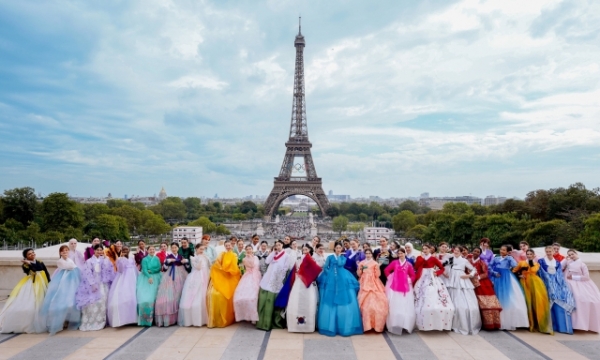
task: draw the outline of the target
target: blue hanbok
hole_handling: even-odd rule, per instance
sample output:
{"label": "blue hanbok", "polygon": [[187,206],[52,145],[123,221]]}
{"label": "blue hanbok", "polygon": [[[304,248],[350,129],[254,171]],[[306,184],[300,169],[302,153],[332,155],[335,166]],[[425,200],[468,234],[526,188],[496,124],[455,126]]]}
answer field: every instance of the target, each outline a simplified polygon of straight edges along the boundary
{"label": "blue hanbok", "polygon": [[343,255],[332,255],[327,258],[322,272],[317,279],[320,298],[318,310],[318,319],[317,323],[319,333],[328,336],[333,336],[337,335],[346,336],[361,334],[363,333],[363,326],[357,298],[359,287],[359,283],[349,271],[345,269],[346,259]]}
{"label": "blue hanbok", "polygon": [[516,328],[523,327],[529,328],[529,321],[528,312],[523,290],[516,276],[516,275],[510,270],[518,264],[512,256],[508,255],[504,257],[498,255],[490,262],[489,269],[489,277],[493,282],[496,295],[502,307],[500,314],[501,329],[506,330],[515,330]]}
{"label": "blue hanbok", "polygon": [[546,258],[538,259],[541,268],[538,274],[543,280],[547,290],[551,305],[551,311],[553,330],[562,333],[573,334],[573,330],[571,314],[575,308],[575,301],[572,293],[565,280],[560,262],[554,259],[550,260]]}
{"label": "blue hanbok", "polygon": [[77,330],[79,326],[81,318],[81,312],[76,305],[75,296],[80,283],[80,271],[76,266],[74,262],[69,258],[65,260],[61,258],[57,262],[57,269],[53,276],[48,288],[42,307],[40,311],[38,332],[44,332],[48,331],[52,335],[63,330],[65,322],[68,322],[68,330]]}

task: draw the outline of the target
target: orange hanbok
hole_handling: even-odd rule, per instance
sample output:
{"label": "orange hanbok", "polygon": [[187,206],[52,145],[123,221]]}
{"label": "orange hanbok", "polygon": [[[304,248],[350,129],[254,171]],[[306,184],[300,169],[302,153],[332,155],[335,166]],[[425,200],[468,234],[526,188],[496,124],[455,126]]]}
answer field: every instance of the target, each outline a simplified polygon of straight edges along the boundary
{"label": "orange hanbok", "polygon": [[240,280],[241,274],[238,264],[238,256],[230,250],[221,254],[212,266],[210,274],[210,283],[207,292],[208,322],[207,326],[210,328],[219,327],[225,327],[235,322],[235,315],[234,310],[233,297],[236,288]]}
{"label": "orange hanbok", "polygon": [[358,295],[358,301],[362,318],[364,330],[365,332],[373,329],[377,332],[383,332],[386,323],[389,307],[387,298],[385,292],[385,288],[380,279],[381,271],[378,263],[373,260],[363,260],[358,264],[357,273],[359,277],[360,289]]}

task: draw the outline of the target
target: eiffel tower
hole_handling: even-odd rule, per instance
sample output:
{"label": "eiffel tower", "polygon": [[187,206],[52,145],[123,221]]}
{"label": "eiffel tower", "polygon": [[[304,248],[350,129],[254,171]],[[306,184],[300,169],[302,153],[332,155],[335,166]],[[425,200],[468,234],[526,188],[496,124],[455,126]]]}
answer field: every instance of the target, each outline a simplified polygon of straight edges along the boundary
{"label": "eiffel tower", "polygon": [[296,51],[293,103],[289,139],[285,144],[287,149],[280,171],[279,176],[274,178],[274,186],[265,204],[265,216],[271,218],[277,211],[281,202],[292,195],[304,195],[316,202],[324,216],[330,205],[322,186],[322,179],[317,176],[310,149],[312,145],[308,137],[305,96],[303,50],[305,46],[305,41],[301,31],[301,24],[299,24],[299,32],[295,39],[294,44]]}

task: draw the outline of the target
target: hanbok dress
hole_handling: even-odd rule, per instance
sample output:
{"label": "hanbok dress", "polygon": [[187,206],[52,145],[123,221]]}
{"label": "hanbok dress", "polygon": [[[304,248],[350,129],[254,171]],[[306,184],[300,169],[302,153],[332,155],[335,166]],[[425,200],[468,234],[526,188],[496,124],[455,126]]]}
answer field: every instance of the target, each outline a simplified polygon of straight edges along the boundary
{"label": "hanbok dress", "polygon": [[[440,275],[444,274],[444,268],[442,264],[435,256],[429,255],[421,255],[416,259],[415,267],[417,272],[416,281],[414,288],[415,296],[415,302],[416,322],[418,330],[451,330],[454,313],[455,309],[445,284],[440,279]],[[433,269],[437,266],[438,270]]]}
{"label": "hanbok dress", "polygon": [[[590,279],[587,265],[580,259],[573,261],[569,259],[563,261],[563,267],[566,281],[572,291],[575,302],[575,310],[572,314],[572,319],[573,329],[589,331],[600,332],[600,291],[594,282]],[[568,279],[568,275],[571,275],[572,279]]]}
{"label": "hanbok dress", "polygon": [[122,257],[117,260],[117,273],[111,285],[108,298],[107,309],[107,315],[108,325],[112,327],[118,327],[129,324],[136,324],[138,320],[137,315],[137,304],[136,289],[138,270],[133,257]]}
{"label": "hanbok dress", "polygon": [[318,330],[320,334],[333,337],[337,335],[346,336],[357,335],[363,333],[363,327],[357,296],[360,287],[358,282],[350,272],[344,268],[346,261],[345,256],[341,255],[331,255],[327,259],[321,273],[317,279],[319,287],[319,304],[317,318]]}
{"label": "hanbok dress", "polygon": [[[154,319],[154,312],[156,299],[161,280],[162,279],[161,270],[162,266],[160,260],[157,256],[148,255],[141,261],[141,272],[137,279],[136,294],[137,302],[138,326],[152,326]],[[152,284],[149,283],[149,279],[153,279]]]}
{"label": "hanbok dress", "polygon": [[44,263],[40,260],[36,260],[30,264],[24,263],[22,269],[26,275],[20,281],[11,292],[9,297],[0,314],[0,333],[36,333],[36,324],[39,324],[39,314],[42,307],[50,279],[50,276]]}
{"label": "hanbok dress", "polygon": [[364,260],[359,263],[357,267],[357,273],[359,277],[359,281],[360,289],[358,295],[358,302],[362,318],[363,328],[365,332],[372,329],[378,332],[383,332],[388,314],[389,305],[384,286],[380,279],[380,270],[379,265],[376,261],[372,260]]}
{"label": "hanbok dress", "polygon": [[345,252],[346,261],[345,268],[354,276],[358,279],[357,268],[358,270],[358,263],[365,260],[365,255],[361,250],[355,251],[351,249],[350,249]]}
{"label": "hanbok dress", "polygon": [[416,259],[416,255],[412,254],[406,254],[406,260],[413,266],[414,266]]}
{"label": "hanbok dress", "polygon": [[109,259],[113,265],[114,271],[117,272],[117,261],[121,256],[121,252],[123,251],[117,251],[116,246],[115,244],[109,246],[104,249],[105,257]]}
{"label": "hanbok dress", "polygon": [[268,258],[269,253],[268,251],[264,251],[258,250],[254,255],[259,261],[259,270],[262,278],[266,272],[268,267],[268,265],[266,262],[267,256]]}
{"label": "hanbok dress", "polygon": [[477,297],[478,305],[480,310],[482,323],[482,328],[486,330],[496,330],[501,328],[501,315],[502,307],[495,293],[493,285],[488,275],[488,265],[479,258],[476,260],[470,260],[471,265],[477,270],[477,278],[473,281],[475,287],[474,292]]}
{"label": "hanbok dress", "polygon": [[187,277],[183,289],[179,306],[178,323],[181,326],[202,326],[208,323],[208,312],[206,300],[207,292],[210,276],[210,271],[211,265],[210,260],[205,254],[197,254],[191,258],[191,272]]}
{"label": "hanbok dress", "polygon": [[482,324],[478,302],[476,295],[474,291],[474,286],[471,280],[461,278],[462,275],[466,275],[467,268],[471,278],[477,275],[476,269],[472,266],[468,260],[462,257],[453,257],[453,263],[451,268],[447,287],[455,309],[452,324],[452,331],[465,335],[475,335],[480,331]]}
{"label": "hanbok dress", "polygon": [[63,330],[65,323],[68,323],[68,330],[78,330],[81,319],[81,312],[77,307],[75,299],[77,290],[81,280],[80,270],[71,258],[64,259],[60,258],[57,262],[57,268],[48,287],[40,313],[39,317],[40,325],[37,332],[48,332],[52,335]]}
{"label": "hanbok dress", "polygon": [[316,318],[318,303],[318,288],[315,282],[321,271],[321,267],[316,263],[310,255],[303,254],[300,260],[296,262],[295,273],[295,278],[287,306],[287,312],[286,317],[288,332],[300,332],[307,333],[314,332],[316,328]]}
{"label": "hanbok dress", "polygon": [[479,258],[480,259],[487,265],[489,266],[494,257],[494,254],[492,250],[488,249],[484,250],[482,250],[480,255]]}
{"label": "hanbok dress", "polygon": [[552,323],[554,331],[564,333],[573,334],[572,318],[571,315],[575,308],[575,301],[571,290],[568,286],[563,274],[561,264],[554,257],[550,260],[546,257],[537,260],[540,266],[538,274],[544,282],[550,300]]}
{"label": "hanbok dress", "polygon": [[530,326],[529,327],[530,331],[536,331],[536,325],[538,331],[544,333],[553,334],[552,316],[550,309],[550,302],[546,288],[542,279],[537,274],[540,267],[539,263],[533,260],[519,262],[516,267],[511,270],[515,273],[520,274],[520,282],[524,291],[528,312]]}
{"label": "hanbok dress", "polygon": [[81,275],[81,281],[76,294],[76,301],[78,309],[82,309],[81,323],[79,329],[81,331],[95,331],[103,329],[106,325],[107,305],[110,284],[114,278],[115,274],[112,262],[104,256],[98,257],[94,256],[87,260]]}
{"label": "hanbok dress", "polygon": [[416,318],[413,285],[416,275],[412,265],[407,259],[403,262],[396,260],[392,261],[385,270],[387,281],[385,290],[388,302],[389,311],[386,321],[387,328],[390,333],[398,335],[402,334],[403,329],[410,333],[412,332],[415,326]]}
{"label": "hanbok dress", "polygon": [[[80,252],[76,250],[70,250],[69,253],[68,257],[74,262],[75,266],[79,269],[83,269],[86,260],[83,254],[83,253]],[[53,277],[56,273],[56,271],[53,275]]]}
{"label": "hanbok dress", "polygon": [[236,322],[245,321],[255,322],[259,320],[258,313],[258,296],[260,288],[260,283],[261,277],[258,258],[255,256],[245,256],[242,261],[245,269],[245,272],[235,290],[233,300],[235,316]]}
{"label": "hanbok dress", "polygon": [[161,327],[166,327],[177,324],[180,300],[186,278],[188,274],[186,268],[190,266],[189,262],[185,264],[182,263],[183,258],[180,254],[168,254],[163,265],[163,272],[156,299],[155,308],[155,325]]}
{"label": "hanbok dress", "polygon": [[170,254],[165,251],[160,250],[162,251],[156,251],[156,256],[159,260],[161,265],[161,272],[162,270],[162,266],[163,266],[167,256],[168,255]]}
{"label": "hanbok dress", "polygon": [[148,256],[148,251],[146,250],[140,251],[142,250],[138,250],[135,255],[134,257],[137,268],[141,271],[141,264],[143,259],[147,256]]}
{"label": "hanbok dress", "polygon": [[217,253],[215,247],[211,246],[212,245],[207,245],[204,254],[209,258],[211,266],[216,260],[217,258]]}
{"label": "hanbok dress", "polygon": [[453,264],[454,258],[455,257],[451,254],[447,253],[443,254],[437,254],[437,259],[442,263],[444,271],[443,276],[439,277],[446,287],[448,286],[450,279],[451,269]]}
{"label": "hanbok dress", "polygon": [[[192,247],[188,246],[187,248],[180,247],[178,251],[179,256],[180,255],[190,263],[191,263],[191,258],[195,256],[195,249]],[[192,269],[191,264],[190,266],[186,266],[185,269],[188,274],[192,271]]]}
{"label": "hanbok dress", "polygon": [[222,252],[211,268],[210,276],[211,280],[207,292],[208,321],[207,325],[209,328],[230,326],[235,320],[233,297],[241,276],[239,268],[237,264],[238,258],[234,252],[230,251]]}
{"label": "hanbok dress", "polygon": [[274,327],[274,321],[278,316],[275,307],[275,301],[284,284],[289,267],[288,264],[288,255],[284,250],[277,254],[273,251],[269,255],[266,260],[268,267],[260,282],[258,306],[259,320],[256,325],[257,328],[268,331]]}
{"label": "hanbok dress", "polygon": [[529,318],[524,293],[515,274],[510,270],[518,264],[510,254],[506,256],[496,256],[492,261],[488,269],[488,274],[494,286],[494,290],[502,308],[500,315],[501,330],[515,330],[519,327],[525,327],[529,328]]}
{"label": "hanbok dress", "polygon": [[316,263],[322,268],[325,264],[325,263],[327,256],[323,256],[316,253],[315,252],[312,256]]}

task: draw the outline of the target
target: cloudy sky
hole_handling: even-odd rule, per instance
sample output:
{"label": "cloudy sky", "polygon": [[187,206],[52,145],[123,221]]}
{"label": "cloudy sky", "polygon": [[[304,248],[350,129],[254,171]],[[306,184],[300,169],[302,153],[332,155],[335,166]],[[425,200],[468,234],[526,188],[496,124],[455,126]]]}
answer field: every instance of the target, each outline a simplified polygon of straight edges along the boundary
{"label": "cloudy sky", "polygon": [[413,196],[428,191],[432,195],[499,195],[524,197],[529,190],[565,186],[580,181],[590,188],[600,187],[600,1],[475,0],[383,1],[213,1],[187,0],[22,1],[0,0],[0,190],[28,185],[45,194],[57,191],[83,196],[153,195],[164,186],[170,196],[239,196],[268,194],[283,159],[290,121],[295,51],[293,45],[299,13],[307,44],[305,54],[308,126],[317,173],[323,178],[324,190],[355,197],[374,195],[389,197]]}

